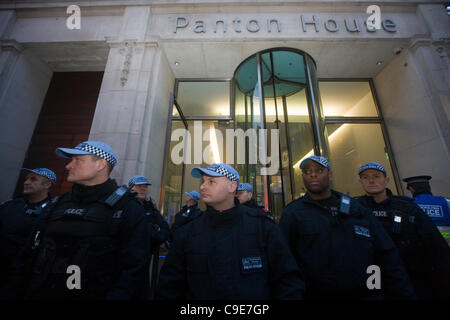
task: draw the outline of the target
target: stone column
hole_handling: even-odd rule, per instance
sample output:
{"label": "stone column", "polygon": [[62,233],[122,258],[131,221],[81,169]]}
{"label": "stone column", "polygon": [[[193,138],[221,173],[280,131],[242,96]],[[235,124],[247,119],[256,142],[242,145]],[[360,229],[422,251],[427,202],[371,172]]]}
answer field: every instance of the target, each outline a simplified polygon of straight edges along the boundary
{"label": "stone column", "polygon": [[[111,145],[119,157],[119,161],[111,176],[122,184],[126,183],[131,176],[138,174],[144,174],[151,179],[152,184],[159,185],[158,176],[147,164],[147,153],[160,154],[162,164],[163,149],[148,147],[149,136],[152,130],[152,123],[159,121],[167,125],[167,119],[154,119],[155,107],[155,96],[158,96],[158,88],[153,86],[155,77],[159,77],[161,54],[157,38],[147,37],[147,27],[151,18],[151,11],[149,6],[143,7],[127,7],[125,10],[123,23],[120,34],[116,37],[111,37],[106,40],[110,46],[110,50],[91,130],[89,139],[103,141]],[[158,190],[153,186],[152,198],[156,198]]]}
{"label": "stone column", "polygon": [[[434,194],[449,196],[450,176],[450,157],[449,153],[450,143],[450,108],[449,104],[450,98],[450,77],[448,56],[450,27],[448,18],[444,7],[440,5],[418,5],[417,10],[418,22],[424,24],[426,32],[412,36],[408,47],[377,75],[374,80],[394,154],[401,179],[416,175],[432,175],[431,186]],[[402,182],[404,195],[411,195],[406,189],[406,184]]]}
{"label": "stone column", "polygon": [[0,12],[0,133],[0,148],[2,155],[0,159],[0,170],[2,174],[2,181],[0,185],[0,203],[11,197],[14,191],[27,150],[52,76],[52,72],[49,67],[29,52],[19,43],[9,37],[15,22],[14,12],[10,11]]}

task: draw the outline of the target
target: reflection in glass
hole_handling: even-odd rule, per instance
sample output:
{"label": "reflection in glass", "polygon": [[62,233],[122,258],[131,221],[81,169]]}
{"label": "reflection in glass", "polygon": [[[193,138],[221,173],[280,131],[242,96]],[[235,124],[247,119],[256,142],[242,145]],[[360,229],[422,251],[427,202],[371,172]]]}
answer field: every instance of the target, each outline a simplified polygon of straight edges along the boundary
{"label": "reflection in glass", "polygon": [[[183,199],[181,195],[182,186],[183,180],[183,165],[175,164],[172,161],[171,157],[169,156],[167,169],[166,180],[164,184],[164,193],[163,214],[170,224],[173,222],[175,215],[180,209],[183,205]],[[182,121],[172,120],[172,132],[178,129],[186,129]],[[169,151],[170,149],[169,155],[172,154],[172,149],[179,143],[176,141],[171,141]],[[175,106],[173,110],[176,110]],[[183,137],[186,139],[186,136]]]}
{"label": "reflection in glass", "polygon": [[375,103],[369,83],[366,81],[320,81],[319,84],[323,109],[326,116],[338,116],[353,117],[358,116],[373,117],[377,117],[378,115]]}
{"label": "reflection in glass", "polygon": [[182,111],[185,117],[201,117],[206,116],[213,117],[230,117],[230,81],[205,81],[203,82],[183,81],[178,82],[177,101],[182,108]]}
{"label": "reflection in glass", "polygon": [[388,187],[396,195],[396,188],[392,172],[380,124],[352,124],[347,123],[339,124],[327,125],[327,130],[329,134],[328,138],[330,149],[330,163],[333,173],[334,188],[343,193],[350,192],[351,197],[364,194],[363,190],[359,183],[358,169],[362,165],[368,162],[375,161],[386,167],[387,175],[391,178]]}

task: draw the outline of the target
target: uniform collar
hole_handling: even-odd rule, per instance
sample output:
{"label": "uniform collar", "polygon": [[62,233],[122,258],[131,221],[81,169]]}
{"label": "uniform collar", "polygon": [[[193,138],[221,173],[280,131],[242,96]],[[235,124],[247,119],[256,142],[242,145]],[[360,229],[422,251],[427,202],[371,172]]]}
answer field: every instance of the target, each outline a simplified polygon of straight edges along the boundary
{"label": "uniform collar", "polygon": [[109,179],[101,184],[93,186],[86,186],[78,184],[74,184],[72,188],[72,194],[71,192],[72,199],[78,202],[83,203],[89,203],[96,202],[100,200],[103,200],[117,189],[117,185],[115,180]]}
{"label": "uniform collar", "polygon": [[256,202],[253,198],[248,201],[242,204],[243,205],[253,208],[259,208],[257,204],[256,203]]}
{"label": "uniform collar", "polygon": [[24,196],[23,199],[27,205],[28,206],[36,207],[41,205],[45,203],[50,201],[51,199],[50,195],[49,193],[45,199],[38,202],[32,203],[28,202],[27,196]]}
{"label": "uniform collar", "polygon": [[207,206],[206,217],[208,225],[212,227],[229,226],[233,225],[236,222],[240,212],[240,206],[239,201],[236,197],[234,201],[235,206],[229,209],[220,212],[209,206]]}
{"label": "uniform collar", "polygon": [[309,192],[306,193],[303,197],[303,201],[308,202],[306,203],[316,204],[320,201],[335,198],[339,200],[341,199],[342,193],[338,192],[334,190],[331,190],[331,195],[329,198],[320,200],[316,200],[312,199]]}
{"label": "uniform collar", "polygon": [[389,205],[391,202],[393,198],[393,194],[391,190],[388,188],[386,188],[386,192],[387,198],[379,203],[375,202],[374,198],[371,196],[365,195],[360,198],[361,199],[369,206],[373,208],[375,207],[379,207]]}

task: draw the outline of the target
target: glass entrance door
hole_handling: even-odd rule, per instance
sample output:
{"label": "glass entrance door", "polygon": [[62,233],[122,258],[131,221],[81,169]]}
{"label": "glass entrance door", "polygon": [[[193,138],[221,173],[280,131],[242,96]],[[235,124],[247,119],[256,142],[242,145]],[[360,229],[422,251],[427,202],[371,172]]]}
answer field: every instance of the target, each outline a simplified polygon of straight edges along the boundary
{"label": "glass entrance door", "polygon": [[283,49],[274,49],[259,53],[244,61],[237,69],[234,76],[235,94],[235,118],[236,128],[246,131],[250,129],[267,130],[267,140],[263,141],[258,133],[258,148],[266,143],[271,161],[270,165],[272,169],[270,175],[263,175],[261,169],[269,167],[261,157],[255,164],[251,148],[246,146],[246,156],[245,163],[236,166],[241,176],[242,182],[248,182],[253,185],[255,200],[269,209],[274,217],[278,220],[285,205],[306,192],[301,177],[299,166],[300,160],[316,153],[323,152],[326,148],[314,148],[317,146],[323,129],[313,130],[311,110],[315,108],[314,96],[318,97],[317,86],[311,86],[311,73],[316,71],[308,65],[313,64],[311,59],[304,53]]}

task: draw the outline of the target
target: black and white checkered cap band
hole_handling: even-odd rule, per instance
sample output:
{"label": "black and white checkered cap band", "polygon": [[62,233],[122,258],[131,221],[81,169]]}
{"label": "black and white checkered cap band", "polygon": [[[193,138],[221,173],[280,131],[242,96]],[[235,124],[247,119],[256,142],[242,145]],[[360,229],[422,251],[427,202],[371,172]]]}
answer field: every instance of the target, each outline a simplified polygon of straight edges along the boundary
{"label": "black and white checkered cap band", "polygon": [[80,145],[75,147],[75,149],[91,153],[105,160],[111,164],[113,166],[117,163],[117,159],[115,159],[115,157],[101,149],[88,144],[82,144]]}
{"label": "black and white checkered cap band", "polygon": [[218,172],[217,173],[221,174],[229,179],[229,180],[234,181],[239,181],[239,177],[238,177],[234,174],[230,172],[225,168],[219,166],[219,167],[212,171]]}
{"label": "black and white checkered cap band", "polygon": [[32,172],[39,175],[44,177],[50,180],[51,183],[54,184],[56,183],[56,175],[50,170],[43,168],[32,169],[22,168],[22,171],[28,172]]}
{"label": "black and white checkered cap band", "polygon": [[56,180],[54,176],[45,171],[41,170],[35,170],[34,172],[42,176],[43,176],[48,179],[54,184],[56,183]]}

